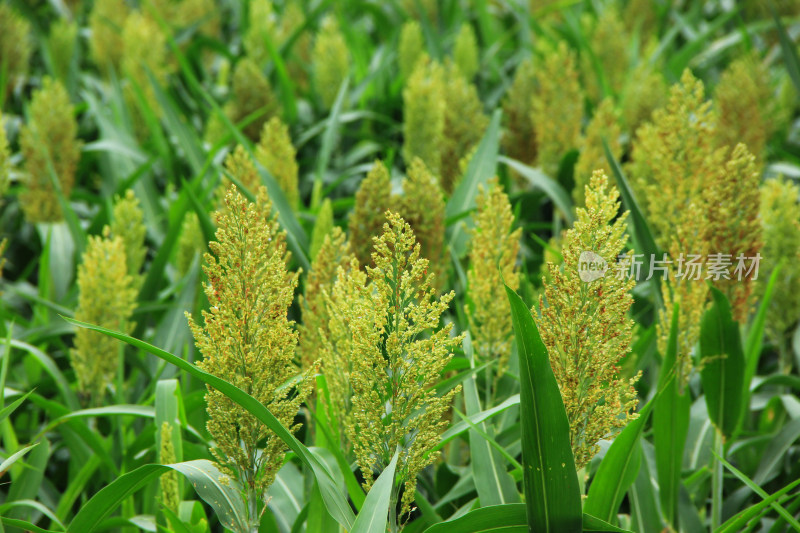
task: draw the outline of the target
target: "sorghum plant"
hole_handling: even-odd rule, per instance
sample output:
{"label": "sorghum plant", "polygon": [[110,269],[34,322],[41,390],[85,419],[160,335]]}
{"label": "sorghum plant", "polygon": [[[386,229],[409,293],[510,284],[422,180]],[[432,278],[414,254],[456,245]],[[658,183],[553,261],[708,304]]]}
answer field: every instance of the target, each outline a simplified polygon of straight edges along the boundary
{"label": "sorghum plant", "polygon": [[630,353],[633,322],[627,315],[633,300],[630,292],[636,283],[633,279],[621,278],[611,267],[603,275],[588,281],[582,278],[579,269],[582,254],[589,253],[601,258],[609,265],[615,265],[627,241],[625,222],[627,212],[618,217],[619,194],[602,171],[596,171],[586,189],[586,207],[577,209],[575,226],[566,232],[562,251],[564,267],[550,266],[552,282],[545,282],[544,297],[540,298],[540,316],[533,310],[543,341],[549,352],[551,365],[560,389],[570,424],[570,439],[577,469],[584,467],[598,450],[598,441],[615,433],[636,416],[633,411],[639,401],[633,385],[640,376],[629,379],[622,378],[618,364]]}
{"label": "sorghum plant", "polygon": [[334,227],[333,212],[332,204],[329,198],[325,198],[319,208],[312,232],[311,240],[309,248],[309,254],[311,261],[316,257],[323,243],[325,237],[330,234]]}
{"label": "sorghum plant", "polygon": [[125,53],[125,48],[123,38],[123,28],[126,23],[130,10],[125,0],[106,0],[94,3],[89,18],[89,27],[91,31],[91,37],[89,41],[89,52],[94,62],[105,75],[111,70],[119,70]]}
{"label": "sorghum plant", "polygon": [[467,80],[471,80],[477,73],[479,69],[479,52],[476,35],[472,27],[469,23],[463,23],[456,37],[453,49],[453,60],[455,65]]}
{"label": "sorghum plant", "polygon": [[438,62],[429,61],[419,61],[407,81],[403,93],[404,108],[403,115],[403,156],[406,161],[412,161],[416,156],[423,160],[434,175],[441,175],[441,166],[445,129],[447,106],[445,95],[445,70]]}
{"label": "sorghum plant", "polygon": [[298,178],[298,168],[295,149],[292,143],[288,128],[279,117],[273,117],[264,125],[259,142],[255,149],[255,158],[275,179],[280,186],[291,206],[296,209],[299,207]]}
{"label": "sorghum plant", "polygon": [[790,369],[791,359],[786,344],[800,315],[800,187],[783,178],[767,180],[761,187],[760,196],[760,220],[764,245],[762,251],[762,269],[759,275],[758,293],[762,294],[767,282],[780,261],[785,261],[773,291],[766,321],[767,333],[784,355],[782,365],[787,373]]}
{"label": "sorghum plant", "polygon": [[437,298],[431,286],[432,277],[428,272],[428,261],[420,256],[420,248],[409,225],[396,214],[389,212],[382,236],[375,238],[374,267],[367,267],[367,276],[354,269],[336,284],[351,284],[351,308],[345,311],[352,331],[352,352],[347,356],[352,369],[349,377],[353,392],[351,416],[346,430],[365,480],[364,487],[371,488],[375,475],[387,466],[398,447],[400,452],[390,506],[390,525],[394,532],[397,526],[395,510],[401,484],[403,487],[401,517],[411,511],[417,474],[438,457],[438,452],[430,452],[447,422],[442,418],[458,389],[454,389],[440,396],[432,389],[461,339],[449,336],[453,325],[440,327],[440,318],[454,296],[452,292]]}
{"label": "sorghum plant", "polygon": [[503,115],[506,119],[507,132],[502,139],[503,146],[508,156],[527,164],[534,164],[537,155],[536,132],[536,126],[531,119],[532,105],[533,101],[531,95],[535,93],[535,68],[532,59],[528,58],[524,60],[517,66],[512,83],[507,92],[503,102]]}
{"label": "sorghum plant", "polygon": [[503,283],[516,291],[519,286],[519,275],[516,265],[522,228],[513,229],[514,219],[508,198],[495,178],[486,189],[482,189],[476,200],[477,212],[469,253],[470,267],[467,275],[470,303],[466,310],[477,355],[481,361],[497,360],[497,376],[502,376],[507,369],[511,350],[512,325],[503,296]]}
{"label": "sorghum plant", "polygon": [[[294,387],[285,386],[300,370],[292,363],[298,336],[287,317],[287,310],[293,299],[299,274],[287,272],[286,236],[271,215],[271,206],[264,187],[260,187],[256,204],[249,202],[232,187],[225,198],[226,212],[216,214],[217,240],[209,243],[210,253],[205,254],[205,272],[209,282],[203,286],[211,307],[202,313],[205,324],[200,324],[187,314],[195,342],[203,357],[198,366],[240,388],[266,406],[285,427],[295,432],[300,426],[293,422],[301,404],[310,392],[311,381],[306,374]],[[253,530],[257,531],[260,518],[266,507],[266,493],[283,462],[286,445],[255,417],[222,393],[209,388],[205,394],[209,419],[207,427],[215,442],[212,451],[222,470],[240,483]]]}
{"label": "sorghum plant", "polygon": [[570,150],[579,147],[583,112],[583,94],[580,84],[575,55],[561,40],[555,50],[542,49],[544,56],[534,71],[535,91],[527,97],[532,99],[529,118],[536,132],[537,164],[548,176],[556,177],[562,157]]}
{"label": "sorghum plant", "polygon": [[0,68],[4,69],[4,86],[0,86],[0,97],[4,97],[23,76],[27,75],[32,51],[30,37],[30,24],[6,2],[0,5],[0,63]]}
{"label": "sorghum plant", "polygon": [[401,76],[403,80],[408,80],[420,59],[427,58],[427,54],[425,50],[425,43],[421,28],[418,22],[414,20],[409,20],[404,23],[401,30],[398,47],[398,60]]}
{"label": "sorghum plant", "polygon": [[[111,237],[106,226],[103,236],[91,236],[76,276],[79,294],[75,315],[76,319],[127,333],[132,329],[131,316],[136,306],[137,291],[134,278],[128,272],[124,240],[119,236]],[[76,375],[79,389],[91,403],[99,405],[120,366],[121,344],[117,340],[94,331],[78,328],[75,335],[74,347],[70,352],[71,363]]]}
{"label": "sorghum plant", "polygon": [[614,157],[619,159],[622,153],[622,148],[620,140],[621,130],[619,123],[619,115],[611,98],[605,98],[596,108],[592,117],[586,129],[579,155],[574,168],[574,176],[575,184],[572,194],[576,206],[580,207],[584,206],[584,197],[585,187],[588,183],[594,170],[601,169],[610,174],[610,170],[602,142],[605,139]]}
{"label": "sorghum plant", "polygon": [[73,108],[66,91],[61,83],[50,78],[45,78],[42,87],[33,94],[29,109],[29,120],[21,130],[20,141],[20,148],[24,156],[26,174],[25,189],[21,194],[21,205],[27,219],[32,222],[52,222],[61,220],[63,216],[54,185],[56,183],[65,199],[69,199],[75,179],[75,174],[80,156],[82,143],[77,139],[77,122],[73,114]]}
{"label": "sorghum plant", "polygon": [[336,99],[337,94],[342,83],[348,74],[350,62],[349,53],[347,46],[335,18],[329,16],[324,19],[319,32],[316,37],[312,53],[312,65],[316,88],[325,109],[330,109]]}
{"label": "sorghum plant", "polygon": [[349,217],[350,240],[355,254],[360,265],[371,265],[372,243],[373,236],[379,233],[386,219],[384,214],[391,204],[391,187],[389,173],[382,161],[377,160],[361,184],[355,196],[355,206]]}
{"label": "sorghum plant", "polygon": [[146,234],[143,213],[139,205],[139,201],[130,188],[126,193],[124,198],[117,198],[113,210],[110,231],[111,236],[121,238],[124,244],[126,261],[128,274],[134,279],[134,285],[137,289],[143,280],[140,273],[147,251],[144,243]]}

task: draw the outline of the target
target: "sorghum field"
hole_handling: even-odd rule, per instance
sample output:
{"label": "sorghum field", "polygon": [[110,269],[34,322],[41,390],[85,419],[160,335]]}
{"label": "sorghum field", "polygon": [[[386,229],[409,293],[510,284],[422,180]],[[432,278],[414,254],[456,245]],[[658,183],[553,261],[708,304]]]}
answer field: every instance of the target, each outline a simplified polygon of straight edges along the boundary
{"label": "sorghum field", "polygon": [[418,533],[631,531],[800,532],[800,235],[800,1],[660,0],[3,0],[0,4],[0,510],[0,532],[57,532]]}

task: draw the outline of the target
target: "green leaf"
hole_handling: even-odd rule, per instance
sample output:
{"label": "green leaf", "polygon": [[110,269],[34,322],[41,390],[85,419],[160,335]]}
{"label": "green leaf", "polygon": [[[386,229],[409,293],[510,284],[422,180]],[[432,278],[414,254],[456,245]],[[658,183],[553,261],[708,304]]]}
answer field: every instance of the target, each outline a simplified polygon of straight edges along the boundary
{"label": "green leaf", "polygon": [[662,363],[658,384],[662,392],[654,407],[653,420],[653,441],[655,449],[655,459],[659,485],[659,495],[663,514],[676,530],[678,527],[678,503],[683,453],[688,433],[691,407],[691,398],[688,391],[681,392],[681,387],[675,374],[677,358],[679,306],[674,304],[667,347]]}
{"label": "green leaf", "polygon": [[[731,473],[760,496],[766,500],[769,496],[762,488],[751,480],[743,473],[734,467],[723,458],[712,451],[716,457]],[[794,531],[800,531],[800,523],[776,501],[773,501],[768,504],[796,530]]]}
{"label": "green leaf", "polygon": [[395,471],[399,454],[399,449],[394,455],[391,461],[375,482],[365,499],[364,504],[355,521],[351,533],[385,533],[387,526],[387,518],[391,499],[391,495],[395,482]]}
{"label": "green leaf", "polygon": [[37,443],[31,445],[23,447],[12,454],[0,463],[0,477],[4,475],[15,463],[30,451],[37,446]]}
{"label": "green leaf", "polygon": [[324,174],[329,165],[341,123],[340,118],[345,100],[345,96],[349,87],[349,77],[346,77],[339,88],[325,127],[318,156],[316,157],[317,165],[311,201],[311,208],[316,209],[322,201],[321,197]]}
{"label": "green leaf", "polygon": [[[480,185],[485,185],[496,173],[496,167],[499,149],[499,136],[501,112],[498,108],[494,113],[485,134],[480,142],[474,155],[470,161],[465,175],[456,187],[446,205],[446,218],[451,219],[468,212],[476,207],[475,199]],[[460,221],[450,228],[449,245],[455,249],[457,256],[461,257],[466,249],[467,235],[465,230],[473,224],[472,219],[468,218]]]}
{"label": "green leaf", "polygon": [[768,4],[774,20],[780,43],[785,66],[791,80],[796,89],[800,94],[800,59],[796,50],[796,45],[789,36],[778,15],[771,4]]}
{"label": "green leaf", "polygon": [[715,530],[715,533],[737,533],[741,531],[748,522],[758,515],[767,507],[771,506],[776,502],[784,495],[799,485],[800,485],[800,479],[797,479],[771,495],[767,496],[761,501],[735,515]]}
{"label": "green leaf", "polygon": [[[520,401],[520,394],[515,394],[500,404],[490,409],[485,410],[467,417],[469,421],[474,424],[478,424],[505,411],[510,407],[519,405]],[[446,444],[469,429],[469,426],[464,420],[453,424],[441,435],[440,442],[430,451],[435,451],[442,448]]]}
{"label": "green leaf", "polygon": [[581,497],[575,465],[569,438],[569,423],[556,380],[551,368],[547,350],[542,341],[530,311],[522,300],[513,290],[505,286],[511,309],[513,326],[520,360],[520,381],[521,393],[520,416],[522,428],[522,451],[524,468],[524,487],[528,520],[530,531],[567,533],[581,531],[582,518]]}
{"label": "green leaf", "polygon": [[172,469],[185,475],[201,498],[207,502],[214,510],[221,523],[226,527],[237,532],[247,532],[247,513],[240,492],[235,486],[233,479],[226,485],[221,482],[222,474],[210,461],[201,459],[172,465],[159,465],[155,464],[145,465],[121,476],[95,494],[81,509],[67,528],[67,533],[89,533],[95,530],[106,517],[127,498],[149,482]]}
{"label": "green leaf", "polygon": [[206,384],[223,393],[266,425],[297,454],[301,461],[313,471],[327,508],[336,521],[347,529],[351,529],[354,518],[353,513],[331,475],[316,456],[290,433],[263,404],[240,389],[213,375],[207,373],[185,360],[149,344],[119,332],[64,317],[61,317],[73,324],[106,334],[152,354],[180,368]]}
{"label": "green leaf", "polygon": [[533,187],[542,191],[553,203],[561,212],[570,227],[574,222],[573,204],[571,197],[559,182],[543,173],[541,170],[531,167],[513,159],[503,156],[499,156],[498,161],[513,169],[528,181]]}
{"label": "green leaf", "polygon": [[583,532],[605,532],[628,533],[632,533],[627,530],[622,529],[607,522],[588,513],[583,513]]}
{"label": "green leaf", "polygon": [[[501,456],[478,431],[470,428],[469,437],[471,460],[471,467],[476,489],[482,506],[488,506],[519,502],[519,496],[515,482],[506,469]],[[464,381],[463,390],[466,408],[468,415],[475,415],[481,412],[480,400],[478,394],[475,375]],[[467,332],[463,342],[464,350],[471,364],[474,364],[471,336]],[[492,437],[491,428],[481,422],[478,427]]]}
{"label": "green leaf", "polygon": [[729,439],[736,430],[742,415],[742,393],[744,382],[745,363],[738,323],[733,320],[729,303],[724,294],[715,288],[711,287],[714,303],[704,314],[701,325],[700,338],[700,356],[704,363],[700,373],[709,416],[713,424]]}
{"label": "green leaf", "polygon": [[442,522],[426,529],[424,533],[489,533],[493,532],[514,533],[527,533],[534,529],[529,530],[526,517],[526,505],[519,503],[480,507],[454,520]]}
{"label": "green leaf", "polygon": [[640,411],[637,418],[628,424],[614,440],[602,461],[592,481],[584,507],[584,512],[613,525],[616,521],[616,516],[620,505],[626,492],[633,484],[638,474],[642,459],[641,454],[640,439],[651,412],[659,396],[655,395]]}
{"label": "green leaf", "polygon": [[[642,268],[649,273],[651,258],[657,259],[661,257],[656,243],[648,223],[618,162],[609,148],[607,141],[603,138],[603,146],[607,160],[616,180],[624,206],[630,212],[629,229],[635,241],[635,248],[638,253],[644,254]],[[660,291],[658,285],[658,276],[653,276],[651,286],[657,309],[663,307]]]}

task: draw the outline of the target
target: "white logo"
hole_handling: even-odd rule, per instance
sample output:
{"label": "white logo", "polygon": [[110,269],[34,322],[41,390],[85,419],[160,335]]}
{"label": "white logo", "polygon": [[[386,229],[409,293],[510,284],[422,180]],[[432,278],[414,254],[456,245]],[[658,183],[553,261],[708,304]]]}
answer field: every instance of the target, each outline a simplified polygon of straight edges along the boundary
{"label": "white logo", "polygon": [[594,252],[590,251],[582,251],[579,258],[578,270],[581,280],[587,283],[594,281],[603,277],[608,269],[608,264],[601,256]]}

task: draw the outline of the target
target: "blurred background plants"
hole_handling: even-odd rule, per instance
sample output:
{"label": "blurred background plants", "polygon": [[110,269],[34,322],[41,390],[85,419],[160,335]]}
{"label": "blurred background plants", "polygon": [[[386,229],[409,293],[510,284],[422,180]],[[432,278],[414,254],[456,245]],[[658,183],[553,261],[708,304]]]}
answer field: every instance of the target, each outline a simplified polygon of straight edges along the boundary
{"label": "blurred background plants", "polygon": [[[435,0],[4,0],[0,6],[0,356],[0,525],[9,531],[389,531],[786,531],[800,528],[800,188],[798,111],[800,3],[778,2]],[[614,271],[617,255],[628,252],[667,261],[672,277],[689,253],[707,267],[713,255],[761,257],[760,270],[740,280],[660,282],[647,259],[638,282],[581,281],[576,260],[585,248],[601,256]],[[74,320],[107,328],[117,337],[79,325]]]}

